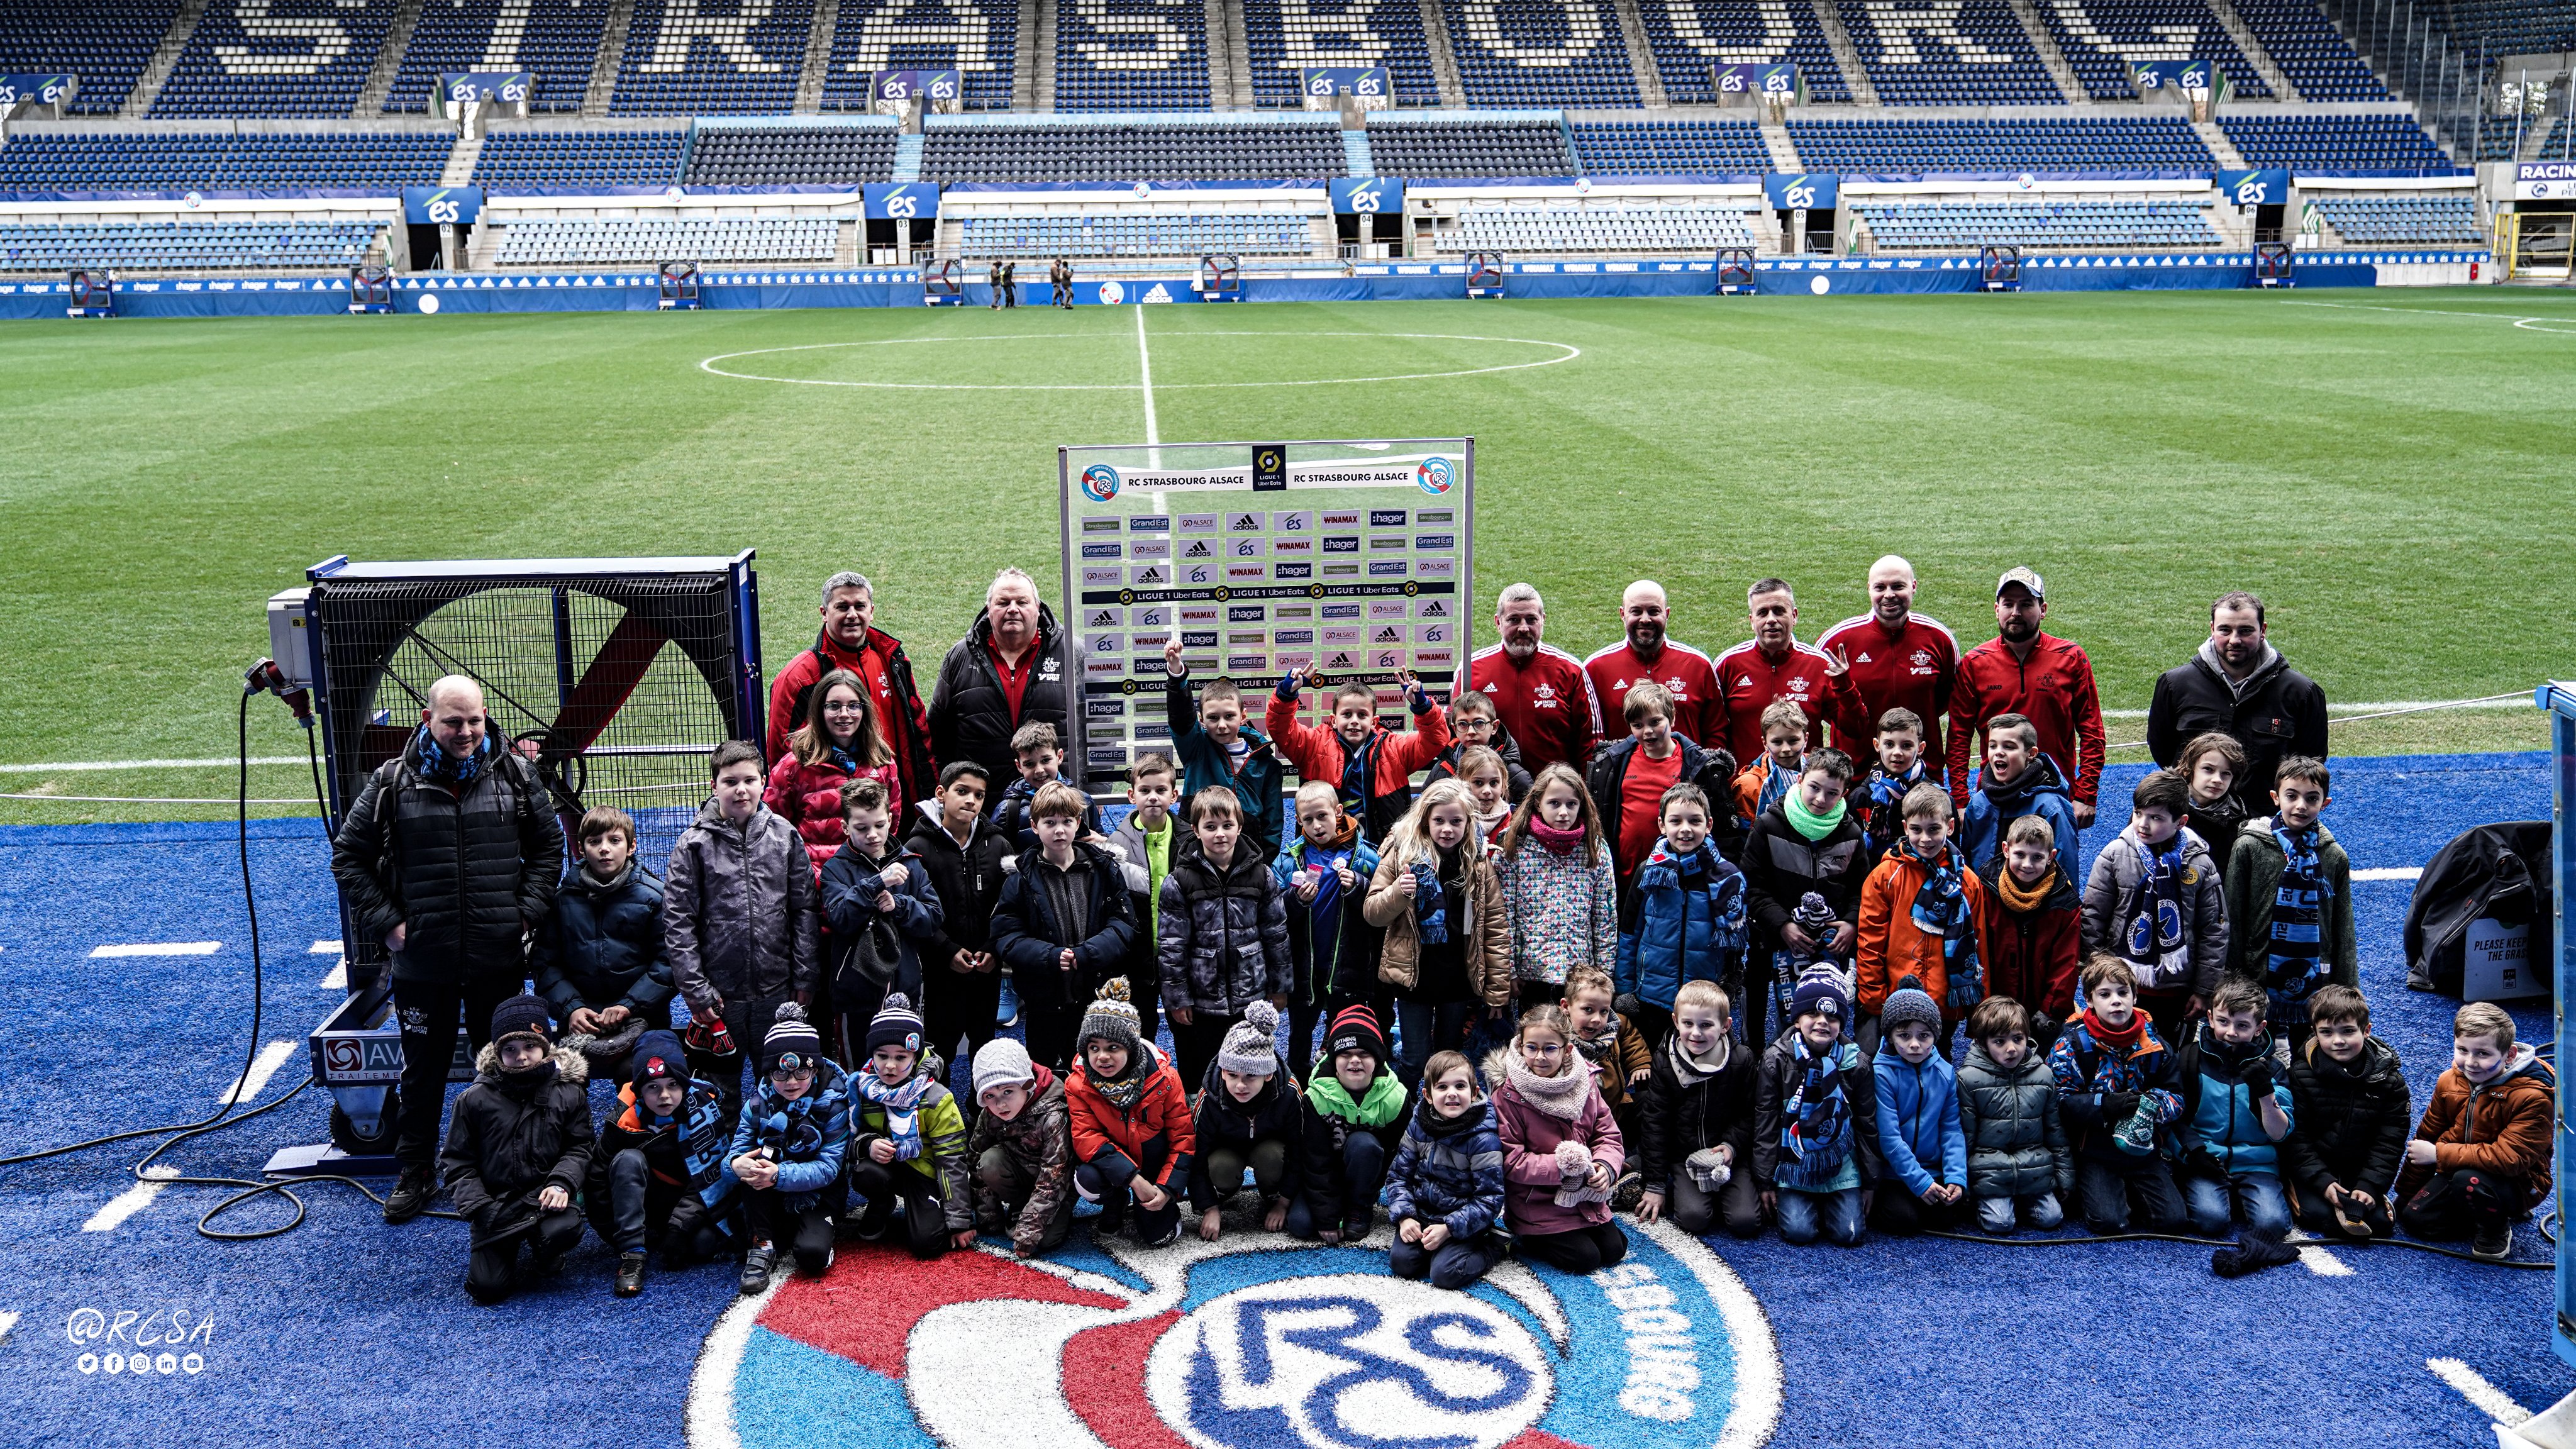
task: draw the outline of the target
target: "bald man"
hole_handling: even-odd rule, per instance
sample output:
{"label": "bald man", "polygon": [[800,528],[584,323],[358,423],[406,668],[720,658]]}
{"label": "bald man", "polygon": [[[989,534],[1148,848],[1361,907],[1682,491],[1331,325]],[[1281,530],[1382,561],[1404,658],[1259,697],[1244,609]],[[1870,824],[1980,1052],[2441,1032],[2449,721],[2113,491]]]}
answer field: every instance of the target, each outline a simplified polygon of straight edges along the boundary
{"label": "bald man", "polygon": [[368,774],[332,842],[332,867],[355,938],[348,945],[379,941],[390,955],[393,994],[404,1052],[395,1151],[401,1172],[383,1210],[389,1224],[416,1218],[436,1191],[432,1165],[439,1143],[447,1074],[460,1025],[479,1054],[498,1004],[525,991],[524,937],[547,915],[565,867],[563,833],[535,767],[492,730],[479,685],[465,676],[448,676],[431,684],[419,727],[399,755]]}
{"label": "bald man", "polygon": [[1675,702],[1674,730],[1699,745],[1722,748],[1725,717],[1716,674],[1706,653],[1668,637],[1672,612],[1664,588],[1652,580],[1638,580],[1623,592],[1621,611],[1624,641],[1590,655],[1582,665],[1590,680],[1596,710],[1595,735],[1611,740],[1626,736],[1624,701],[1631,686],[1650,680],[1664,686]]}
{"label": "bald man", "polygon": [[1922,757],[1936,774],[1947,765],[1941,724],[1955,683],[1960,651],[1951,629],[1913,608],[1918,579],[1911,563],[1893,553],[1874,562],[1867,577],[1870,612],[1838,622],[1818,638],[1817,647],[1845,670],[1862,703],[1856,715],[1833,720],[1836,746],[1850,753],[1865,769],[1874,756],[1877,722],[1889,709],[1909,709],[1925,722]]}

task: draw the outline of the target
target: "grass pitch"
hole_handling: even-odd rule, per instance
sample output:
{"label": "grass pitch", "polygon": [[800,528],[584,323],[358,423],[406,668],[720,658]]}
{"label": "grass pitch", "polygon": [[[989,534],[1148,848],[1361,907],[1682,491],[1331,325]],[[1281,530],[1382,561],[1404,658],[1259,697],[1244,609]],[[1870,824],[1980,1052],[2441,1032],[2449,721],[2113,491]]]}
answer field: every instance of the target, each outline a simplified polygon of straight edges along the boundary
{"label": "grass pitch", "polygon": [[[1581,654],[1613,638],[1619,587],[1652,575],[1673,591],[1676,636],[1715,651],[1744,636],[1743,586],[1775,572],[1800,588],[1806,635],[1864,607],[1861,577],[1878,554],[1905,552],[1925,579],[1919,606],[1973,642],[1991,633],[1988,587],[2002,567],[2026,561],[2052,582],[2051,627],[2092,652],[2108,707],[2143,708],[2155,674],[2194,648],[2216,592],[2250,586],[2270,600],[2274,641],[2341,702],[2482,696],[2576,673],[2568,628],[2570,438],[2576,438],[2576,299],[2469,289],[2386,291],[1338,304],[1014,312],[836,311],[18,323],[0,329],[0,424],[17,442],[0,485],[10,540],[0,619],[0,765],[227,756],[237,671],[266,648],[261,602],[317,560],[758,552],[771,667],[811,639],[811,590],[836,566],[877,579],[882,623],[909,641],[925,677],[1005,560],[1056,578],[1056,444],[1143,441],[1168,441],[1471,434],[1478,439],[1478,593],[1527,577],[1551,599],[1551,640]],[[2542,738],[2536,712],[2491,710],[2351,727],[2339,751],[2532,747]],[[223,771],[131,770],[0,773],[0,790],[65,795],[220,796]],[[7,801],[0,822],[168,817],[188,808]],[[281,710],[255,710],[254,754],[301,754]],[[254,795],[303,794],[301,766],[255,774]]]}

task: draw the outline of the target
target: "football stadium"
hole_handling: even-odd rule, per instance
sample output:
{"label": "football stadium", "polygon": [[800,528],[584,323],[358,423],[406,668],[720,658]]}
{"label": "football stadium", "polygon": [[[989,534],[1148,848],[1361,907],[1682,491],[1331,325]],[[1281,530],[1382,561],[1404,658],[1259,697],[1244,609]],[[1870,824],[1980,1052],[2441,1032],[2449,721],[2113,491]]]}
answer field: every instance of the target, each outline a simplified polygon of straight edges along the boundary
{"label": "football stadium", "polygon": [[2576,1446],[2576,1264],[2557,1187],[2573,1167],[2557,1083],[2576,728],[2568,439],[2576,433],[2576,8],[2557,0],[0,0],[0,398],[10,586],[0,593],[0,1102],[0,1362],[18,1388],[7,1444],[672,1444],[698,1449],[1755,1449],[1766,1444]]}

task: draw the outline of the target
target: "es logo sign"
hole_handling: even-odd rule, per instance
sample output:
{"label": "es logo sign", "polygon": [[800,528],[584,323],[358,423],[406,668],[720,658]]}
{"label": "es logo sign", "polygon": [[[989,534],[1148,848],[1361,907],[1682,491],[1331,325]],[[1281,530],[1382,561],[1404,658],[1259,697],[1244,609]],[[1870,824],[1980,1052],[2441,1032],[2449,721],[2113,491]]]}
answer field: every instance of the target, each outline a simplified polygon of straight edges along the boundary
{"label": "es logo sign", "polygon": [[1666,1224],[1634,1225],[1626,1261],[1585,1278],[1509,1261],[1465,1293],[1390,1276],[1380,1228],[1372,1246],[1310,1247],[1260,1233],[1143,1250],[1122,1239],[1099,1246],[1084,1231],[1050,1257],[1019,1262],[995,1244],[920,1263],[898,1249],[854,1244],[822,1279],[792,1278],[725,1311],[703,1346],[690,1388],[689,1441],[695,1449],[779,1449],[810,1443],[934,1444],[956,1449],[1609,1449],[1692,1449],[1765,1443],[1780,1416],[1780,1368],[1768,1320],[1731,1271],[1698,1240]]}

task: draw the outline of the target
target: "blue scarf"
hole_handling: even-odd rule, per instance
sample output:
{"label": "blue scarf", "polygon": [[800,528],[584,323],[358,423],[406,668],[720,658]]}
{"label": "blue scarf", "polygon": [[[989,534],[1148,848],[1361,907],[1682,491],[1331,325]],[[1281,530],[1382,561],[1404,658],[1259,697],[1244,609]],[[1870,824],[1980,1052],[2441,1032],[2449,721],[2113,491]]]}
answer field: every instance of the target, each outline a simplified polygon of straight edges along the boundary
{"label": "blue scarf", "polygon": [[1813,1053],[1802,1036],[1792,1031],[1788,1037],[1793,1062],[1803,1069],[1798,1086],[1783,1104],[1780,1146],[1786,1157],[1775,1178],[1780,1186],[1820,1191],[1840,1174],[1849,1149],[1852,1127],[1850,1107],[1844,1096],[1844,1055],[1848,1050],[1856,1061],[1857,1049],[1840,1043],[1823,1054]]}
{"label": "blue scarf", "polygon": [[1766,757],[1766,775],[1755,804],[1755,820],[1759,819],[1786,796],[1798,778],[1798,772],[1784,767]]}
{"label": "blue scarf", "polygon": [[1409,868],[1418,886],[1413,903],[1420,943],[1424,945],[1442,945],[1449,940],[1447,913],[1444,907],[1445,889],[1430,859],[1413,862]]}
{"label": "blue scarf", "polygon": [[859,769],[858,763],[848,749],[837,743],[830,743],[828,747],[828,756],[832,765],[846,775],[856,776]]}
{"label": "blue scarf", "polygon": [[1951,1010],[1965,1012],[1983,999],[1982,971],[1977,952],[1972,911],[1964,890],[1962,855],[1945,841],[1937,858],[1922,859],[1927,868],[1909,912],[1916,928],[1942,939],[1947,985],[1946,1004]]}
{"label": "blue scarf", "polygon": [[823,1124],[815,1120],[819,1091],[811,1090],[791,1102],[764,1092],[762,1101],[746,1104],[745,1110],[754,1113],[753,1146],[771,1148],[779,1162],[807,1162],[819,1159],[824,1144]]}
{"label": "blue scarf", "polygon": [[1874,861],[1899,842],[1903,834],[1898,808],[1905,794],[1927,777],[1924,762],[1919,758],[1904,774],[1891,776],[1884,769],[1873,768],[1865,783],[1866,796],[1864,831],[1865,858]]}
{"label": "blue scarf", "polygon": [[2325,982],[2329,969],[2321,950],[2322,905],[2332,892],[2322,873],[2317,829],[2295,830],[2276,826],[2274,833],[2285,857],[2273,908],[2265,976],[2274,1022],[2305,1022],[2308,999]]}
{"label": "blue scarf", "polygon": [[935,1083],[929,1074],[918,1071],[899,1085],[888,1086],[874,1070],[858,1072],[855,1079],[860,1095],[883,1110],[886,1122],[886,1135],[894,1146],[897,1162],[918,1159],[924,1150],[918,1111],[920,1102]]}
{"label": "blue scarf", "polygon": [[2163,848],[2147,846],[2143,841],[2133,841],[2141,862],[2141,877],[2125,936],[2120,941],[2123,956],[2143,969],[2141,986],[2150,989],[2169,987],[2189,976],[2184,937],[2184,910],[2181,897],[2184,838],[2179,829]]}
{"label": "blue scarf", "polygon": [[452,756],[439,746],[425,721],[416,733],[414,754],[419,775],[426,781],[459,790],[477,780],[496,747],[496,742],[488,732],[478,751],[461,759]]}

